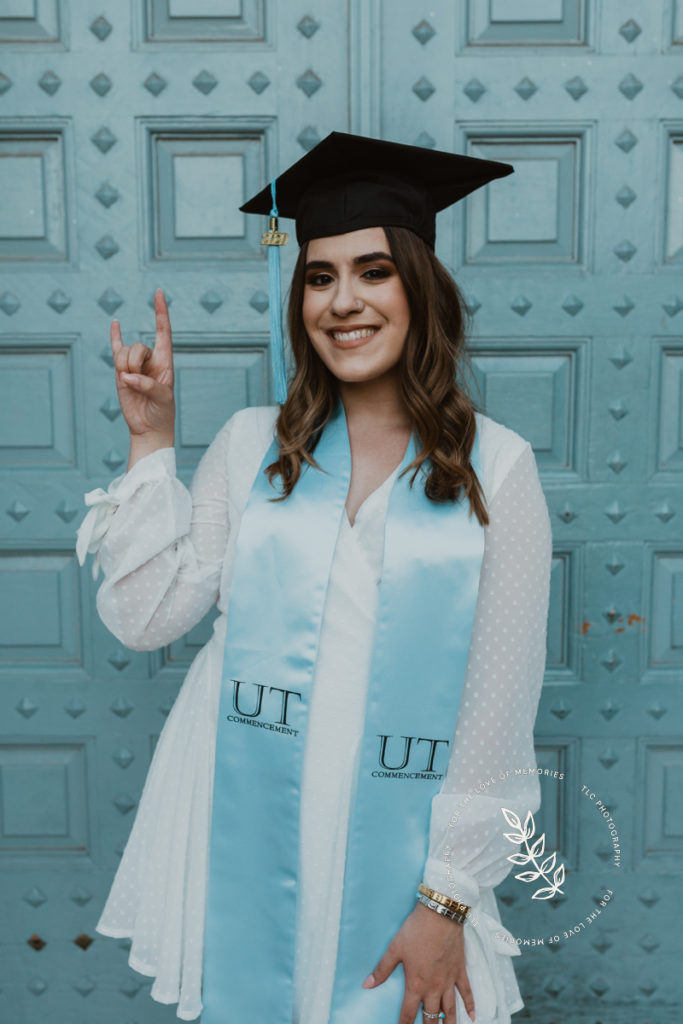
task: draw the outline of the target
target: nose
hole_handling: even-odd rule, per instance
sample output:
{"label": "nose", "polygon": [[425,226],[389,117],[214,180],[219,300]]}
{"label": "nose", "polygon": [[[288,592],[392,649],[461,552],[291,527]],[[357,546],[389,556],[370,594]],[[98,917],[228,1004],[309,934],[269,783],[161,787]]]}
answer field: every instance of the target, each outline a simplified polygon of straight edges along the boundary
{"label": "nose", "polygon": [[342,318],[346,316],[348,312],[358,311],[362,308],[362,304],[355,294],[355,284],[353,276],[341,275],[332,299],[331,310],[334,315]]}

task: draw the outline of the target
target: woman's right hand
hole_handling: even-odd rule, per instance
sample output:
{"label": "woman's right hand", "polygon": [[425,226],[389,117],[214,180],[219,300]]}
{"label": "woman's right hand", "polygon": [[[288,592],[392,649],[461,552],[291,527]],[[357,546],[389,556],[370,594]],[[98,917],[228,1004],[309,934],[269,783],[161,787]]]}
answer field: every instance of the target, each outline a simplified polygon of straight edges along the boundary
{"label": "woman's right hand", "polygon": [[164,292],[160,288],[155,291],[156,336],[153,350],[139,341],[130,346],[123,346],[119,321],[114,319],[111,324],[110,336],[119,402],[125,420],[132,436],[173,437],[175,421],[174,378],[171,326]]}

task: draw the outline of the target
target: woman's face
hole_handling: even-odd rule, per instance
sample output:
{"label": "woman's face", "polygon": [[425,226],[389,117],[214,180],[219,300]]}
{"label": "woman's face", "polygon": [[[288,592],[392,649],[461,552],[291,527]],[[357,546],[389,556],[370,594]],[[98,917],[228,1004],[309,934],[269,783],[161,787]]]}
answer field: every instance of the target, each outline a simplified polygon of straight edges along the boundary
{"label": "woman's face", "polygon": [[[308,245],[302,314],[308,337],[323,362],[338,379],[348,382],[372,380],[391,370],[398,362],[409,329],[410,313],[404,287],[392,259],[386,235],[382,227],[375,227],[311,240]],[[361,329],[364,336],[347,335]]]}

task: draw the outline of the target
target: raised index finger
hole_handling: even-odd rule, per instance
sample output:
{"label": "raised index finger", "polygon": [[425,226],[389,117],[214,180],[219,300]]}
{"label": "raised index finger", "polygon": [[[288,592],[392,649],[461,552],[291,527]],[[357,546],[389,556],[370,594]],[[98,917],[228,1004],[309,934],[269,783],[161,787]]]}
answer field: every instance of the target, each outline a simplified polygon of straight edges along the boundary
{"label": "raised index finger", "polygon": [[156,331],[154,351],[168,364],[172,364],[172,338],[170,320],[164,293],[162,289],[158,288],[155,293],[154,300],[156,319]]}

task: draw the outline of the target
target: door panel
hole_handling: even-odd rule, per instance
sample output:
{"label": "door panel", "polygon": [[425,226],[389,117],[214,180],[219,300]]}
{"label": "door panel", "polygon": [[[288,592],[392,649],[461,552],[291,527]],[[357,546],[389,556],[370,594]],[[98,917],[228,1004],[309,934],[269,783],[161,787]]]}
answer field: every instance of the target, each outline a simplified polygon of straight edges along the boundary
{"label": "door panel", "polygon": [[628,1019],[674,1021],[680,1014],[680,986],[675,982],[673,888],[683,857],[678,788],[681,759],[681,588],[683,557],[681,526],[681,409],[683,354],[681,319],[683,79],[680,64],[683,6],[611,3],[451,0],[424,7],[417,3],[383,4],[378,54],[383,94],[375,124],[384,137],[509,162],[516,170],[437,216],[437,253],[452,271],[476,312],[472,347],[475,377],[488,415],[518,431],[532,443],[551,515],[554,542],[546,678],[535,733],[543,802],[534,833],[565,867],[566,882],[551,900],[531,899],[535,886],[515,878],[516,866],[497,891],[503,920],[517,938],[523,957],[514,963],[528,1014],[532,1020],[613,1021]]}
{"label": "door panel", "polygon": [[[348,14],[342,5],[328,4],[315,16],[269,0],[163,0],[93,9],[90,4],[10,1],[0,11],[0,186],[11,201],[0,204],[0,399],[2,527],[0,646],[0,1019],[32,1024],[39,1020],[99,1022],[176,1020],[175,1009],[148,998],[152,981],[127,967],[128,940],[106,940],[93,931],[131,827],[156,741],[192,658],[209,637],[215,610],[186,636],[158,652],[133,652],[120,645],[97,616],[90,561],[80,570],[75,557],[75,531],[84,515],[83,494],[126,470],[129,434],[118,405],[109,342],[110,319],[119,318],[125,344],[154,342],[153,292],[161,285],[168,297],[175,347],[178,473],[187,485],[206,446],[236,409],[270,403],[267,266],[258,219],[238,212],[245,199],[334,127],[348,127]],[[283,251],[283,281],[294,264],[296,241]]]}

